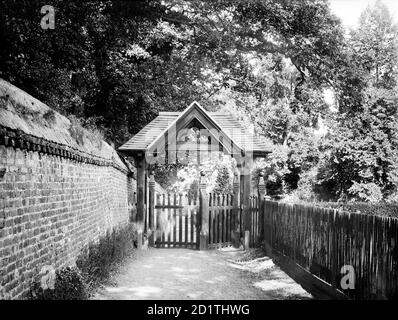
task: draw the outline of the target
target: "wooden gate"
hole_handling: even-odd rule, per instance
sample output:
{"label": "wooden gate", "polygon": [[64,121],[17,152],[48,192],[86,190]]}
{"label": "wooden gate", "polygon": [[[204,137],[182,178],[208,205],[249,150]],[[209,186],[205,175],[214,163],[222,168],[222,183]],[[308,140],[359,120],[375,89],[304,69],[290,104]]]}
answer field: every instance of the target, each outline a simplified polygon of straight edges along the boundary
{"label": "wooden gate", "polygon": [[155,239],[155,247],[172,248],[178,247],[193,248],[198,248],[199,242],[198,228],[199,204],[198,198],[191,195],[183,194],[157,194],[156,197],[154,224],[156,232]]}
{"label": "wooden gate", "polygon": [[234,229],[236,219],[233,215],[233,195],[229,194],[215,194],[213,193],[209,195],[209,239],[208,248],[219,248],[233,245],[232,244],[232,233]]}
{"label": "wooden gate", "polygon": [[254,195],[250,197],[248,205],[242,207],[239,195],[238,175],[234,177],[233,194],[207,194],[205,183],[201,183],[199,189],[199,195],[169,193],[161,194],[155,192],[155,182],[152,174],[149,185],[148,216],[145,220],[145,231],[150,230],[155,232],[149,237],[151,246],[166,248],[182,247],[199,249],[218,248],[232,245],[237,246],[244,244],[244,248],[253,246],[262,241],[264,230],[262,223],[263,219],[262,210],[259,210],[260,200],[264,195],[265,187],[262,175],[258,187],[259,196]]}

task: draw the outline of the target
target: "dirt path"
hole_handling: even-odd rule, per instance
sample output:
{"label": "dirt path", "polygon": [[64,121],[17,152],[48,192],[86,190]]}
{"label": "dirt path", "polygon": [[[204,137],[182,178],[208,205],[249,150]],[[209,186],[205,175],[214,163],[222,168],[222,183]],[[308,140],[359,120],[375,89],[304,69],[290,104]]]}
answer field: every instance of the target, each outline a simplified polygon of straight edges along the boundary
{"label": "dirt path", "polygon": [[94,299],[169,299],[173,300],[204,299],[218,300],[223,299],[246,299],[250,300],[261,299],[307,299],[312,297],[276,266],[272,262],[267,256],[242,262],[247,252],[236,250],[219,250],[201,251],[185,249],[150,249],[139,254],[139,256],[131,259],[113,279],[115,286],[108,286],[98,292]]}

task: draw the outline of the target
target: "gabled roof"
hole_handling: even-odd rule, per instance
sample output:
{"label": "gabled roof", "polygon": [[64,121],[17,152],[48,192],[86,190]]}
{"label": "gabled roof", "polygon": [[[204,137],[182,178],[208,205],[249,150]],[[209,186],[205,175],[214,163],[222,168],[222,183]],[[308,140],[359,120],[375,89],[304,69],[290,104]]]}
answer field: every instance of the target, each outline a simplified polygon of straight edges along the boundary
{"label": "gabled roof", "polygon": [[144,152],[148,150],[160,140],[163,139],[166,133],[177,125],[177,123],[194,111],[195,109],[209,121],[215,129],[220,131],[226,137],[237,147],[243,151],[251,151],[256,155],[264,155],[271,152],[269,147],[249,130],[243,127],[243,125],[230,114],[219,112],[208,112],[196,102],[192,102],[183,112],[160,112],[158,116],[127,142],[119,148],[120,151],[131,154],[139,152]]}

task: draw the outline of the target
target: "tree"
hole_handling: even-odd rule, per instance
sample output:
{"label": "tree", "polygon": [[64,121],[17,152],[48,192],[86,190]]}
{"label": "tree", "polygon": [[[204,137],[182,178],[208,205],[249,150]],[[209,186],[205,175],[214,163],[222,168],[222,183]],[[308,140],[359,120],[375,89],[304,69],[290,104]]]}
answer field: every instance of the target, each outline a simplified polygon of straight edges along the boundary
{"label": "tree", "polygon": [[[394,161],[396,146],[396,130],[397,30],[388,11],[380,2],[361,16],[360,27],[346,40],[341,23],[330,11],[327,0],[283,0],[139,1],[100,1],[83,3],[55,0],[56,30],[43,30],[39,27],[41,2],[37,1],[27,2],[1,2],[0,23],[0,75],[64,114],[77,117],[86,127],[101,127],[107,140],[118,146],[135,134],[162,110],[180,111],[195,99],[210,110],[223,109],[238,115],[243,122],[253,124],[257,133],[277,150],[268,160],[260,161],[256,170],[262,170],[273,180],[269,186],[275,195],[304,186],[314,186],[332,198],[348,195],[353,196],[368,194],[379,188],[384,197],[394,192],[396,183]],[[323,96],[324,89],[331,89],[336,93],[337,112],[332,113]],[[329,135],[323,138],[315,134],[321,119],[329,129]],[[167,181],[169,172],[183,170],[178,166],[160,171],[157,177]],[[220,167],[220,186],[226,178],[226,170]],[[372,183],[365,193],[358,189]]]}
{"label": "tree", "polygon": [[352,32],[348,56],[351,64],[349,75],[346,80],[348,84],[355,84],[355,90],[351,90],[351,99],[340,99],[340,112],[330,124],[334,128],[323,146],[327,151],[323,153],[324,161],[324,167],[321,173],[319,183],[325,186],[338,197],[354,197],[361,200],[376,201],[387,197],[396,191],[398,173],[396,164],[398,143],[396,130],[398,123],[397,105],[398,99],[397,91],[398,35],[398,29],[386,7],[379,1],[372,7],[368,7],[361,16],[358,29]]}
{"label": "tree", "polygon": [[372,85],[376,87],[382,87],[387,89],[391,89],[395,87],[397,83],[397,76],[398,68],[397,64],[398,58],[398,25],[394,23],[393,17],[386,6],[379,0],[378,0],[373,7],[369,7],[361,14],[358,29],[353,31],[351,35],[351,45],[358,62],[368,73],[369,80],[372,80]]}

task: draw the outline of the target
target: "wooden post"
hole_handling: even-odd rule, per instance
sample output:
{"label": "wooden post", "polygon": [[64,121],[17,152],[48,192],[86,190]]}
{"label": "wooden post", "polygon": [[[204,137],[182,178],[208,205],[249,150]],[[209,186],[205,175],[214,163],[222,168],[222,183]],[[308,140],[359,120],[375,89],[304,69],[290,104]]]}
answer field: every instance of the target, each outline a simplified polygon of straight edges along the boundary
{"label": "wooden post", "polygon": [[200,250],[208,250],[209,232],[209,217],[208,196],[206,190],[205,176],[202,171],[199,184],[199,201],[200,223],[201,221],[200,230],[200,244],[199,246]]}
{"label": "wooden post", "polygon": [[145,221],[145,191],[146,185],[145,187],[146,165],[146,161],[145,156],[146,155],[142,154],[136,157],[137,180],[137,223],[142,230],[143,231],[145,227],[144,225]]}
{"label": "wooden post", "polygon": [[251,177],[250,168],[241,168],[241,179],[242,197],[241,199],[242,209],[243,234],[247,231],[250,232],[251,228],[251,220],[250,203],[251,181]]}
{"label": "wooden post", "polygon": [[258,191],[258,204],[259,224],[259,239],[258,239],[261,243],[264,239],[264,197],[266,193],[266,187],[263,175],[262,171],[261,173],[260,171],[258,185],[257,187]]}
{"label": "wooden post", "polygon": [[239,247],[240,245],[240,203],[240,190],[239,175],[236,171],[234,175],[233,186],[233,226],[232,243],[234,247]]}
{"label": "wooden post", "polygon": [[137,236],[137,249],[139,250],[143,250],[143,234],[142,230],[139,230]]}
{"label": "wooden post", "polygon": [[150,175],[149,184],[149,233],[150,231],[149,244],[154,247],[156,236],[155,223],[154,219],[155,219],[154,213],[155,203],[155,183],[154,172],[152,171]]}
{"label": "wooden post", "polygon": [[268,212],[272,210],[272,209],[270,205],[266,205],[265,202],[271,200],[271,197],[267,195],[266,184],[265,180],[264,183],[264,195],[262,201],[263,203],[262,208],[263,232],[264,245],[265,253],[270,256],[272,255],[272,249],[271,245],[272,241],[272,222],[273,220],[271,216],[271,212]]}
{"label": "wooden post", "polygon": [[244,230],[244,250],[248,250],[250,246],[250,231],[246,230],[245,232]]}

